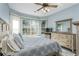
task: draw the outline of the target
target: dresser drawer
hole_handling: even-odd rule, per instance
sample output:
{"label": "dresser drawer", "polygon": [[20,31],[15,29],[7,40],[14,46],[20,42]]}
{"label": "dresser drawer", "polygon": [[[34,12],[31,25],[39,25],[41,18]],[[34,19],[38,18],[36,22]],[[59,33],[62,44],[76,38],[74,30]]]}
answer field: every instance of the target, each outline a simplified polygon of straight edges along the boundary
{"label": "dresser drawer", "polygon": [[58,34],[54,33],[51,35],[51,39],[59,43],[60,45],[70,49],[72,49],[72,43],[73,45],[72,41],[73,39],[72,35],[69,35],[65,34],[67,35],[62,34]]}

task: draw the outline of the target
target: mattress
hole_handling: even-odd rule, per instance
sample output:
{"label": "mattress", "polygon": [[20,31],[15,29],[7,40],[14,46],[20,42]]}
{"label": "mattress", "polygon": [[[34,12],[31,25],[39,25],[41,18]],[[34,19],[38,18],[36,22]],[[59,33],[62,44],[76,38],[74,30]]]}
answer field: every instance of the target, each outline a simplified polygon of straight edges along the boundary
{"label": "mattress", "polygon": [[23,37],[24,47],[24,49],[22,49],[13,55],[18,56],[46,56],[50,54],[54,55],[58,54],[62,52],[61,49],[60,45],[56,42],[52,40],[52,41],[49,39],[42,37]]}

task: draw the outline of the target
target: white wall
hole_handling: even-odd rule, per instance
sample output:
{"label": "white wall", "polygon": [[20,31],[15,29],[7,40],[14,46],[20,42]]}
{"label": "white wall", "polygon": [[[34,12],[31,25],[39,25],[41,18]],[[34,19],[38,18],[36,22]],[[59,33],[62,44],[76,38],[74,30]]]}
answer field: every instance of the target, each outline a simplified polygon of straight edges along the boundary
{"label": "white wall", "polygon": [[[73,22],[75,21],[79,21],[79,4],[76,5],[72,7],[61,11],[54,14],[50,16],[49,15],[48,24],[49,29],[51,26],[54,30],[55,32],[56,28],[56,23],[55,22],[60,20],[69,19],[67,18],[72,18]],[[76,27],[72,24],[73,25],[72,29],[73,33],[76,33]]]}
{"label": "white wall", "polygon": [[9,11],[8,4],[6,3],[0,3],[0,18],[1,18],[7,22],[8,24],[9,20]]}

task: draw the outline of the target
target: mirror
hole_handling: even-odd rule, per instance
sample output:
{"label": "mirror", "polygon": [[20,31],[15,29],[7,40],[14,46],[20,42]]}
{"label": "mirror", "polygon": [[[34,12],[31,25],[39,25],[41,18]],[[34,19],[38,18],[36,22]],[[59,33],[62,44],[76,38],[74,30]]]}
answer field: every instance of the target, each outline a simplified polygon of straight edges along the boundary
{"label": "mirror", "polygon": [[64,19],[66,20],[56,21],[56,31],[59,32],[70,32],[71,34],[72,30],[72,19]]}

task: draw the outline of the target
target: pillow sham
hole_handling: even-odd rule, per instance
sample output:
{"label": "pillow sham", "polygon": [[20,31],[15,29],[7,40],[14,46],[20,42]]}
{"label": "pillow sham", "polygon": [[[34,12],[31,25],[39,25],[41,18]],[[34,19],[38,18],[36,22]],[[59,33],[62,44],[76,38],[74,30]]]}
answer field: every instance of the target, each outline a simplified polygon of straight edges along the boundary
{"label": "pillow sham", "polygon": [[0,35],[0,43],[2,39],[6,36],[7,36],[7,33],[5,33],[1,32]]}
{"label": "pillow sham", "polygon": [[12,35],[9,35],[9,37],[7,41],[7,44],[12,51],[20,51],[20,49],[14,41],[14,39]]}
{"label": "pillow sham", "polygon": [[5,44],[7,43],[2,43],[7,40],[9,36],[4,36],[6,37],[3,37],[0,43],[0,47],[3,48],[5,48],[4,45]]}
{"label": "pillow sham", "polygon": [[13,34],[14,40],[16,44],[17,44],[20,49],[23,49],[24,47],[23,42],[19,35],[17,34]]}
{"label": "pillow sham", "polygon": [[2,39],[1,44],[1,49],[2,47],[1,51],[4,55],[5,54],[7,50],[7,42],[8,36],[6,36]]}
{"label": "pillow sham", "polygon": [[19,35],[23,42],[23,38],[21,34],[19,32]]}

